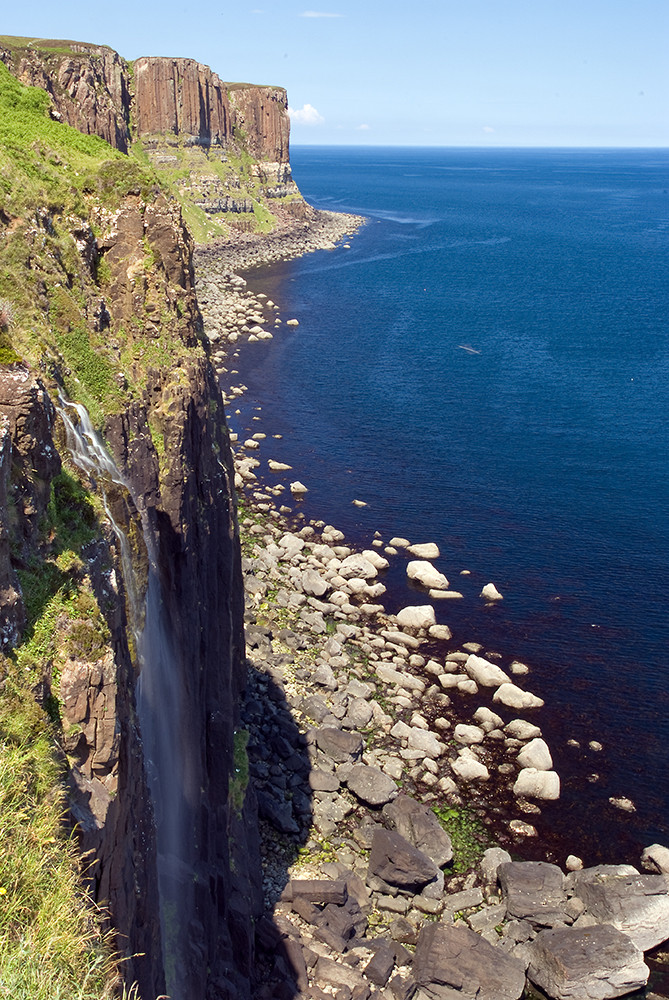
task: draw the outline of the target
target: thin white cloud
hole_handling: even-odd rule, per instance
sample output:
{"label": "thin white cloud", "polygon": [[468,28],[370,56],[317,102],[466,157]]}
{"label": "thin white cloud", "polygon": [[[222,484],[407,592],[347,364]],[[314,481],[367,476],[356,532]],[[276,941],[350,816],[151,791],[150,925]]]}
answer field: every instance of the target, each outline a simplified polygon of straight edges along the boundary
{"label": "thin white cloud", "polygon": [[305,18],[339,18],[343,16],[342,14],[336,13],[307,10],[303,12],[298,16]]}
{"label": "thin white cloud", "polygon": [[482,130],[486,133],[494,133],[495,129],[492,127],[488,126],[484,126]]}
{"label": "thin white cloud", "polygon": [[366,130],[370,130],[370,125],[365,123],[363,123],[356,127],[358,131],[359,130],[366,131]]}
{"label": "thin white cloud", "polygon": [[323,124],[325,120],[323,116],[310,103],[305,103],[301,109],[288,108],[288,113],[293,123],[301,125],[311,126],[315,126]]}

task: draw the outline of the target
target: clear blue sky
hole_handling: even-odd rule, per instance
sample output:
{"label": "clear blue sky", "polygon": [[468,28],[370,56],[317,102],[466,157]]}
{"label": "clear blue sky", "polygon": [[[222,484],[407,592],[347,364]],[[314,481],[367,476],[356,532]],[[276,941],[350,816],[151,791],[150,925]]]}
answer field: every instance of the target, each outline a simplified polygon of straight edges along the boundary
{"label": "clear blue sky", "polygon": [[293,120],[292,142],[303,144],[471,145],[476,146],[669,146],[669,0],[413,0],[234,0],[197,0],[178,4],[172,0],[118,0],[103,4],[82,0],[35,0],[28,4],[9,4],[2,21],[2,33],[75,39],[109,44],[130,60],[142,55],[187,55],[211,66],[223,80],[275,84],[287,87]]}

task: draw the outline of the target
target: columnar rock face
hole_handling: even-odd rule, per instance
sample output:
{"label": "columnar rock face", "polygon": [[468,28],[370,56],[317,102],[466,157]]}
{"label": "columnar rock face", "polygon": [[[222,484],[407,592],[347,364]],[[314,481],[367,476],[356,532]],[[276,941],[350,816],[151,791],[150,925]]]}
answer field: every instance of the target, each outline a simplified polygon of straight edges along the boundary
{"label": "columnar rock face", "polygon": [[128,66],[112,48],[75,42],[37,40],[40,46],[24,45],[5,49],[0,45],[0,58],[23,83],[41,87],[51,95],[55,116],[82,132],[99,135],[116,148],[128,152],[130,96]]}
{"label": "columnar rock face", "polygon": [[286,92],[281,88],[223,83],[209,67],[187,58],[143,57],[135,61],[135,98],[138,136],[171,133],[204,146],[223,146],[243,134],[248,151],[257,159],[274,163],[287,163],[289,158],[289,123]]}
{"label": "columnar rock face", "polygon": [[234,85],[229,90],[230,105],[233,111],[233,125],[245,132],[250,152],[255,158],[272,162],[287,164],[289,159],[289,130],[290,122],[287,112],[287,95],[283,88],[260,86]]}
{"label": "columnar rock face", "polygon": [[172,133],[193,138],[204,145],[224,144],[232,135],[228,101],[224,84],[207,66],[187,58],[144,57],[135,61],[135,94],[138,135],[161,133]]}

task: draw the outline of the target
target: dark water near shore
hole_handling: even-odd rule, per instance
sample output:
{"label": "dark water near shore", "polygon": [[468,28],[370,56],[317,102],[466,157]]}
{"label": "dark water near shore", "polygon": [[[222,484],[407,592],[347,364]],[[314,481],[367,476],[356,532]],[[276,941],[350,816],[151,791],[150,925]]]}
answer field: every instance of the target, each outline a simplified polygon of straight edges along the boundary
{"label": "dark water near shore", "polygon": [[[669,500],[667,390],[669,379],[669,150],[555,150],[353,149],[304,147],[292,150],[293,173],[306,199],[318,207],[364,214],[370,222],[344,247],[247,274],[251,289],[266,292],[300,326],[240,350],[238,379],[249,387],[232,426],[284,435],[262,444],[261,457],[288,462],[309,490],[302,508],[368,545],[374,530],[439,544],[443,557],[436,562],[465,600],[437,605],[438,620],[450,624],[457,642],[475,640],[532,666],[524,685],[547,700],[538,718],[564,783],[561,802],[544,813],[556,833],[586,860],[629,860],[639,843],[669,842]],[[388,575],[391,608],[424,601],[407,592],[402,559]],[[493,580],[506,599],[490,608],[477,596]],[[629,795],[638,811],[628,816],[608,804],[609,795]],[[600,754],[587,749],[592,738],[605,744]]]}

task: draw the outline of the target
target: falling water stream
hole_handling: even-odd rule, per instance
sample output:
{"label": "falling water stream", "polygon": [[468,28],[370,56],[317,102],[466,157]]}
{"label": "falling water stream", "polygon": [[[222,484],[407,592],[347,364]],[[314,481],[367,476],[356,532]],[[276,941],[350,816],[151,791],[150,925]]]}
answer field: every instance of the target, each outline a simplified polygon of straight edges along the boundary
{"label": "falling water stream", "polygon": [[146,517],[138,504],[149,561],[148,585],[145,599],[141,600],[127,535],[112,514],[107,489],[110,482],[126,491],[135,503],[131,487],[114,462],[84,407],[61,398],[58,409],[66,429],[68,448],[75,463],[94,483],[99,491],[105,511],[118,540],[129,618],[135,637],[140,669],[136,690],[137,711],[142,735],[145,769],[154,809],[158,863],[158,880],[163,961],[168,992],[172,1000],[189,1000],[185,956],[187,928],[194,910],[194,867],[193,803],[188,800],[187,789],[191,783],[187,781],[188,755],[183,733],[182,686],[178,662],[164,605],[153,536]]}

